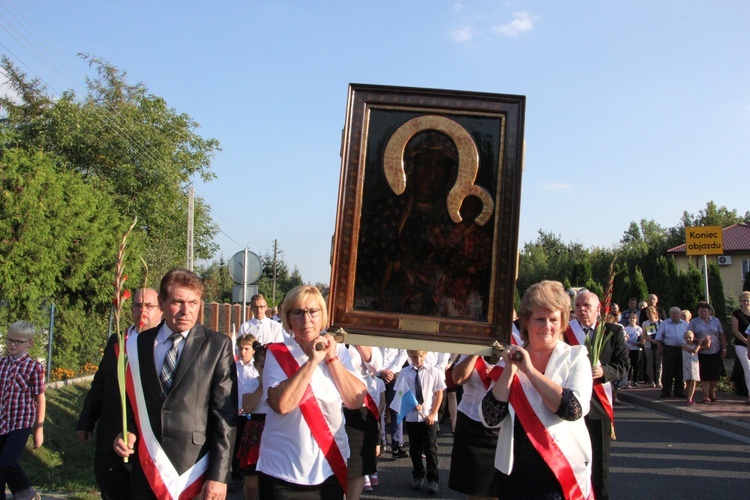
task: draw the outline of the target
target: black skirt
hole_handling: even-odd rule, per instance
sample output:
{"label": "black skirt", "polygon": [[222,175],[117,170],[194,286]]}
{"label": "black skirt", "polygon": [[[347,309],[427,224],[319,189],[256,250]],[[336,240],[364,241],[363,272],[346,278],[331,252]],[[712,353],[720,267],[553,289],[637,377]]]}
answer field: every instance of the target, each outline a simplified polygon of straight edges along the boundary
{"label": "black skirt", "polygon": [[377,471],[376,466],[376,448],[380,437],[377,420],[374,416],[365,406],[357,410],[343,409],[346,421],[345,427],[350,449],[350,456],[348,462],[348,477],[353,478],[373,474]]}
{"label": "black skirt", "polygon": [[493,497],[497,496],[499,489],[499,480],[500,473],[494,466],[494,461],[498,436],[498,429],[489,429],[479,422],[473,420],[459,410],[454,437],[451,458],[451,466],[448,486],[452,490],[472,496]]}
{"label": "black skirt", "polygon": [[719,381],[721,377],[720,373],[722,360],[720,352],[712,354],[703,354],[699,352],[698,354],[699,358],[699,372],[701,381]]}

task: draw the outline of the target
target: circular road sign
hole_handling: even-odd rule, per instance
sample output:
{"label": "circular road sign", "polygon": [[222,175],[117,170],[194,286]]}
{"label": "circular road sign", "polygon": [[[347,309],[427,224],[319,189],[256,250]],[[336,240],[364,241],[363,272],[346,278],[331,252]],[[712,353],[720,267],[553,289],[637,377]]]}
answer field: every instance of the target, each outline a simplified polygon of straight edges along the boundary
{"label": "circular road sign", "polygon": [[[244,283],[250,284],[255,282],[260,277],[261,271],[261,261],[258,255],[250,251],[240,251],[233,255],[228,264],[228,270],[230,275],[234,281],[241,284]],[[247,267],[245,267],[245,252],[247,256]]]}

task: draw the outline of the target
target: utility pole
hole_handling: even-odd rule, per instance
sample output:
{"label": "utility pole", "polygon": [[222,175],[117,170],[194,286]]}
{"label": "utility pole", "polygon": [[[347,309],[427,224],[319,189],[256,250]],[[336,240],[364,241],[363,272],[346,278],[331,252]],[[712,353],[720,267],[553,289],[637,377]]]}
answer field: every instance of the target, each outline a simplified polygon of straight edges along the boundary
{"label": "utility pole", "polygon": [[187,270],[193,271],[194,259],[193,245],[194,239],[194,188],[191,186],[188,191],[188,212],[187,235],[187,243],[186,266]]}

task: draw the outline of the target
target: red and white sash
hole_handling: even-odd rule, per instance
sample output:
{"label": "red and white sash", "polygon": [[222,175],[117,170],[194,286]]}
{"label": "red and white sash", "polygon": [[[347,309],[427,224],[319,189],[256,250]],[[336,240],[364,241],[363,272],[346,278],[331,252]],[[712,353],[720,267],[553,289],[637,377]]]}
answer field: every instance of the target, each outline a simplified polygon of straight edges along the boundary
{"label": "red and white sash", "polygon": [[[488,371],[487,366],[482,356],[478,356],[476,361],[474,367],[486,390],[489,389],[492,381],[497,381],[497,380],[502,372],[502,366],[495,366]],[[510,343],[512,345],[522,345],[522,341],[519,330],[513,322]]]}
{"label": "red and white sash", "polygon": [[[323,413],[315,398],[309,383],[299,405],[303,417],[310,430],[312,435],[341,485],[345,494],[347,490],[347,464],[330,429]],[[290,378],[299,370],[300,366],[285,344],[281,343],[268,344],[268,349],[273,355],[288,378]]]}
{"label": "red and white sash", "polygon": [[380,422],[380,415],[379,410],[377,404],[371,395],[367,391],[364,398],[364,404],[373,416],[375,417],[376,421]]}
{"label": "red and white sash", "polygon": [[514,322],[512,325],[511,339],[511,344],[514,345],[522,345],[522,339],[519,331]]}
{"label": "red and white sash", "polygon": [[140,374],[138,351],[137,343],[138,335],[133,335],[127,340],[126,349],[128,356],[128,363],[126,375],[127,381],[127,393],[134,413],[139,435],[138,443],[138,455],[141,467],[155,496],[160,499],[189,500],[200,493],[205,482],[209,459],[208,453],[189,469],[179,475],[155,436],[149,420]]}
{"label": "red and white sash", "polygon": [[[613,404],[612,387],[610,382],[603,383],[599,380],[594,380],[593,391],[609,417],[610,421],[614,424],[614,415]],[[570,345],[585,345],[585,334],[579,322],[576,320],[570,322],[565,334],[567,341]]]}
{"label": "red and white sash", "polygon": [[[509,402],[533,446],[551,469],[560,484],[565,498],[570,499],[594,498],[589,482],[590,478],[588,472],[581,477],[577,477],[568,457],[536,413],[525,392],[524,387],[518,376],[515,376],[511,383]],[[589,494],[585,494],[579,479],[583,482],[583,485]],[[569,449],[567,453],[573,453]]]}
{"label": "red and white sash", "polygon": [[485,389],[489,389],[492,381],[497,381],[497,380],[502,372],[502,366],[495,366],[488,371],[486,363],[481,355],[476,360],[474,368],[483,384]]}

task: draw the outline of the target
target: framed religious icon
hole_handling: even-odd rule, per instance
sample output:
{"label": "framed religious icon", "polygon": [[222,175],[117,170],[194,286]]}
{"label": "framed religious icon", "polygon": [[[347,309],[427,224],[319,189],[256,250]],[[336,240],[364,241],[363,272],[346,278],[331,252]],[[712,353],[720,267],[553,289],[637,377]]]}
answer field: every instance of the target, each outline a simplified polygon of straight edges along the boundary
{"label": "framed religious icon", "polygon": [[350,84],[342,149],[342,162],[335,235],[333,240],[331,289],[329,294],[330,330],[346,334],[347,342],[379,346],[417,348],[445,352],[486,353],[489,348],[509,342],[514,308],[522,166],[525,96]]}

